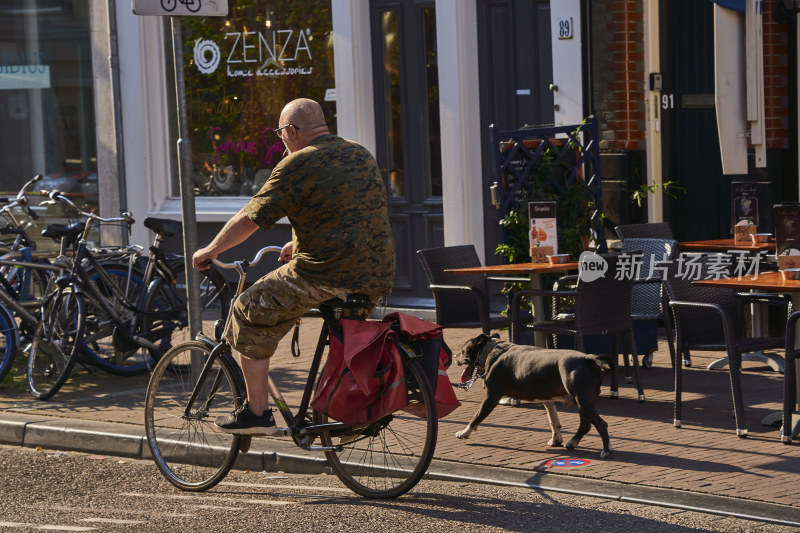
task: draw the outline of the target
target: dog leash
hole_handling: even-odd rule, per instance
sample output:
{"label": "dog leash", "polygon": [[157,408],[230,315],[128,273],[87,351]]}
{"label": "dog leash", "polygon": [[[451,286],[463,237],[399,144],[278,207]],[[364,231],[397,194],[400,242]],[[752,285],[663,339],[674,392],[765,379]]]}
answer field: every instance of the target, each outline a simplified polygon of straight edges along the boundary
{"label": "dog leash", "polygon": [[477,364],[474,369],[472,377],[468,381],[461,383],[455,383],[451,382],[451,386],[462,389],[466,391],[470,389],[473,385],[479,376],[478,374]]}

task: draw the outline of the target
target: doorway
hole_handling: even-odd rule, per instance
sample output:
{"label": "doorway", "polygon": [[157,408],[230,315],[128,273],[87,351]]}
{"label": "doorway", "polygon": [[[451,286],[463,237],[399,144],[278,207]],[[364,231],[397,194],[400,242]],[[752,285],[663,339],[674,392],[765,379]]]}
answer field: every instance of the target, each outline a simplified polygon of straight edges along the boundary
{"label": "doorway", "polygon": [[387,189],[389,212],[396,248],[397,272],[390,304],[396,306],[431,306],[433,300],[416,253],[421,248],[444,246],[444,233],[442,205],[442,173],[439,118],[438,77],[438,58],[436,44],[435,4],[434,0],[371,0],[370,7],[376,126],[376,156]]}
{"label": "doorway", "polygon": [[493,252],[502,239],[497,210],[492,206],[489,192],[492,181],[492,166],[495,155],[494,148],[489,146],[488,128],[492,123],[502,130],[515,130],[527,125],[550,125],[554,123],[553,94],[549,88],[553,81],[550,0],[478,0],[478,30],[481,114],[481,135],[483,152],[484,214],[486,264],[495,264],[501,261]]}
{"label": "doorway", "polygon": [[685,241],[729,237],[731,230],[730,205],[732,176],[725,176],[722,171],[714,98],[714,42],[713,3],[690,0],[672,0],[660,3],[661,64],[663,79],[660,107],[662,128],[663,182],[673,180],[686,191],[677,190],[674,197],[665,196],[665,214],[677,239]]}

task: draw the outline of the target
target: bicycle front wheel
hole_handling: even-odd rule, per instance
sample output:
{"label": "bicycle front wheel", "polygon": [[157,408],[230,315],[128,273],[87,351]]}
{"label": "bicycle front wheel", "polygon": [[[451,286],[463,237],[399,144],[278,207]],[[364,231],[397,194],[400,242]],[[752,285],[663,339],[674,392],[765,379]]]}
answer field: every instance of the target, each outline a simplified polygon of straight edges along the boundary
{"label": "bicycle front wheel", "polygon": [[160,360],[153,371],[146,393],[145,414],[145,426],[148,443],[157,467],[170,483],[185,491],[201,491],[209,489],[222,480],[232,467],[238,454],[242,438],[222,431],[213,423],[217,417],[227,415],[243,403],[244,393],[240,389],[235,368],[226,356],[218,357],[199,389],[199,394],[187,413],[187,406],[202,368],[211,351],[207,344],[197,341],[190,341],[171,348]]}
{"label": "bicycle front wheel", "polygon": [[[329,451],[325,452],[329,464],[343,483],[357,494],[371,498],[395,498],[413,488],[426,472],[434,453],[438,428],[434,395],[422,368],[417,361],[408,361],[405,366],[406,380],[409,402],[424,405],[426,417],[422,418],[399,411],[343,437],[333,437],[328,433],[321,434],[321,441],[324,446],[341,446],[341,451]],[[327,416],[315,410],[313,416],[315,424],[328,422]]]}
{"label": "bicycle front wheel", "polygon": [[29,352],[27,376],[30,390],[36,399],[44,400],[53,396],[64,384],[77,358],[77,346],[82,338],[86,317],[85,304],[82,296],[67,287],[54,295],[45,305],[40,325],[35,330]]}

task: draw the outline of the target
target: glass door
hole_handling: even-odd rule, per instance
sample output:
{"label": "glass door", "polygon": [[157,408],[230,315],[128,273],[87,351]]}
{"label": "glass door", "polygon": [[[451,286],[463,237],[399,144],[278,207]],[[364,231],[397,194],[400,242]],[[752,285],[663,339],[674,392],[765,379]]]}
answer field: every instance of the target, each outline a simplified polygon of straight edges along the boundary
{"label": "glass door", "polygon": [[438,63],[434,1],[372,0],[371,15],[376,116],[376,157],[381,168],[387,189],[390,213],[397,255],[397,276],[391,300],[395,305],[404,304],[413,305],[415,301],[431,297],[427,282],[416,255],[418,249],[443,245],[441,140],[439,122]]}

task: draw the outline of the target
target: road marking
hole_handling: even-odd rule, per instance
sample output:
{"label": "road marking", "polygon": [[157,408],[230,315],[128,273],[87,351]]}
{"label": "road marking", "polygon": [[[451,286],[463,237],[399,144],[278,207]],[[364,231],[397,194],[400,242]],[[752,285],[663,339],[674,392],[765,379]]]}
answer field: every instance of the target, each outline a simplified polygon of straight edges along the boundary
{"label": "road marking", "polygon": [[269,484],[246,483],[228,482],[224,481],[219,483],[219,485],[223,485],[243,487],[256,488],[286,490],[290,489],[297,490],[325,491],[338,492],[344,492],[351,493],[350,489],[342,487],[327,487],[315,486],[293,485]]}
{"label": "road marking", "polygon": [[143,524],[148,522],[146,521],[136,520],[116,519],[95,517],[93,518],[87,518],[81,519],[78,521],[87,522],[96,522],[118,524],[122,525],[127,524]]}
{"label": "road marking", "polygon": [[243,509],[241,507],[225,506],[217,505],[194,505],[193,508],[198,509],[215,510],[238,511]]}
{"label": "road marking", "polygon": [[[58,511],[79,512],[87,514],[112,513],[117,511],[107,511],[103,509],[95,507],[56,506],[52,506],[45,503],[38,503],[36,504],[26,504],[23,506],[40,509],[44,508],[51,511]],[[133,514],[140,515],[144,515],[144,518],[150,519],[162,517],[172,518],[179,517],[193,518],[196,515],[190,514],[179,514],[172,512],[162,512],[149,509],[145,510],[131,509],[125,509],[124,512],[129,515]]]}
{"label": "road marking", "polygon": [[40,525],[38,526],[33,526],[37,529],[46,530],[69,531],[89,531],[94,530],[97,528],[76,526],[52,525]]}
{"label": "road marking", "polygon": [[210,495],[206,496],[192,495],[174,495],[135,493],[122,493],[123,496],[161,498],[185,500],[192,500],[196,501],[202,499],[235,503],[249,503],[265,505],[276,505],[276,506],[296,504],[298,502],[260,499],[248,499],[240,497],[223,497]]}
{"label": "road marking", "polygon": [[94,530],[97,528],[76,526],[56,525],[40,525],[28,523],[4,522],[0,522],[0,527],[22,528],[48,530],[71,531],[89,531]]}

